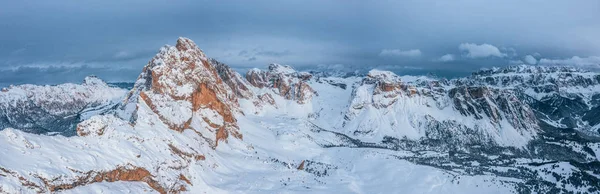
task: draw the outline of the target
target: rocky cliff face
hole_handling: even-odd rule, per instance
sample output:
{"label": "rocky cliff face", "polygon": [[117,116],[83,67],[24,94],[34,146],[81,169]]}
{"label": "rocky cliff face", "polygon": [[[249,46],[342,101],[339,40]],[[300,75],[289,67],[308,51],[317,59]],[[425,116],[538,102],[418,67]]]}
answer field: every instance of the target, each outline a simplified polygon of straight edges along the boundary
{"label": "rocky cliff face", "polygon": [[211,59],[210,62],[216,69],[220,78],[227,84],[232,91],[239,98],[249,99],[253,97],[253,93],[250,88],[249,84],[241,75],[230,68],[229,66],[214,59]]}
{"label": "rocky cliff face", "polygon": [[304,72],[298,72],[289,66],[285,66],[277,64],[270,64],[267,71],[257,69],[253,69],[247,72],[246,77],[249,83],[258,88],[271,88],[278,94],[289,100],[293,100],[301,104],[307,103],[311,99],[313,95],[317,95],[316,93],[307,82],[312,76],[310,73]]}
{"label": "rocky cliff face", "polygon": [[453,102],[453,107],[463,115],[468,116],[472,116],[478,119],[482,119],[486,118],[497,125],[503,121],[501,120],[506,120],[516,129],[521,133],[530,130],[536,131],[539,129],[537,119],[529,106],[519,100],[513,91],[507,90],[493,89],[483,86],[477,87],[457,87],[450,90],[449,95]]}

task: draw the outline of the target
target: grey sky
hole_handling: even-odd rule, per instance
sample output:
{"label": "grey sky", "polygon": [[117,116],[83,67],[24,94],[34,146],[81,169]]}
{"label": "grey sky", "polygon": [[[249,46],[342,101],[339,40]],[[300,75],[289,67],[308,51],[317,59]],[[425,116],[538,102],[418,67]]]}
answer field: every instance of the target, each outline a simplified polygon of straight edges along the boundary
{"label": "grey sky", "polygon": [[95,74],[108,81],[132,81],[163,44],[173,44],[179,35],[191,38],[210,56],[224,62],[241,71],[250,67],[263,67],[272,62],[287,64],[300,68],[333,67],[351,69],[365,69],[376,68],[392,70],[399,74],[432,72],[446,75],[463,74],[484,67],[517,64],[532,57],[541,63],[562,64],[584,64],[588,67],[598,67],[600,52],[600,1],[534,1],[500,0],[481,1],[469,0],[449,1],[445,0],[405,1],[330,1],[314,0],[292,1],[122,1],[111,0],[99,1],[0,1],[0,86],[9,84],[79,82],[86,74]]}

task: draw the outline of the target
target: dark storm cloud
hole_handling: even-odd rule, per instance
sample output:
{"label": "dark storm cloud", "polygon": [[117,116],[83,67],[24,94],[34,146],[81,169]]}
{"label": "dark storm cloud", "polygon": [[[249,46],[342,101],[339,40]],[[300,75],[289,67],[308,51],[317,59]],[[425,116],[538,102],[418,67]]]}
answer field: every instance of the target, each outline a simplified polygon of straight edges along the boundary
{"label": "dark storm cloud", "polygon": [[[5,83],[47,82],[80,80],[87,74],[96,74],[108,80],[135,80],[137,72],[164,44],[173,44],[178,36],[191,37],[208,55],[241,70],[252,67],[263,67],[272,62],[292,65],[301,68],[340,64],[351,67],[390,69],[402,74],[408,71],[407,67],[418,67],[425,71],[431,70],[462,73],[483,67],[505,65],[521,61],[528,55],[535,56],[537,61],[549,64],[586,62],[589,66],[600,54],[600,1],[585,0],[581,1],[480,1],[470,0],[448,1],[436,0],[414,1],[328,1],[307,0],[301,1],[155,1],[79,1],[0,1],[0,76]],[[480,45],[489,45],[498,49],[499,53],[492,49],[469,55],[469,49],[491,49]],[[69,79],[56,76],[41,76],[43,72],[74,77]],[[42,70],[42,66],[60,67],[50,71]],[[11,75],[20,67],[26,68],[18,71],[20,77]],[[131,73],[121,73],[116,69],[129,69]],[[72,72],[64,75],[56,72]]]}

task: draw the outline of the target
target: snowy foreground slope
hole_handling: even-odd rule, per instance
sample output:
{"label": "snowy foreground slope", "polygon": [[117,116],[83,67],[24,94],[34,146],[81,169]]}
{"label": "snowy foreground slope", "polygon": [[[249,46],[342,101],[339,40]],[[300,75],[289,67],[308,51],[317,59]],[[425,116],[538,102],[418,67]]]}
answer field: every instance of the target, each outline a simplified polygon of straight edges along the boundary
{"label": "snowy foreground slope", "polygon": [[[10,122],[0,133],[0,193],[44,193],[48,192],[81,193],[398,193],[564,193],[571,192],[600,193],[600,141],[598,134],[600,92],[599,88],[600,75],[570,68],[520,66],[478,72],[467,78],[451,80],[396,75],[390,72],[374,70],[363,76],[329,76],[325,73],[299,72],[288,66],[272,64],[266,69],[252,69],[244,77],[222,63],[208,58],[190,39],[180,38],[175,46],[165,46],[145,67],[131,90],[126,93],[108,86],[96,78],[90,78],[80,85],[70,84],[55,86],[16,86],[0,93],[1,99],[4,115],[78,115],[76,131],[62,124],[54,127],[72,131],[76,136],[48,136],[40,132],[28,133],[32,119],[15,120],[10,116],[0,118]],[[15,101],[41,108],[24,111],[16,108]],[[73,102],[93,102],[94,106],[57,106]],[[83,91],[74,96],[64,91],[68,87]],[[87,107],[99,107],[84,113]]]}

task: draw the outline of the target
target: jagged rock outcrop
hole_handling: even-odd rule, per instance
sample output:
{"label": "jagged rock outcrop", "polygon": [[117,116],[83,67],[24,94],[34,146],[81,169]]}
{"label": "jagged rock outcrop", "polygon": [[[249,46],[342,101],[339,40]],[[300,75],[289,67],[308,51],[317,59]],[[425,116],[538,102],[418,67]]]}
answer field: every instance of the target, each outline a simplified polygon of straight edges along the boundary
{"label": "jagged rock outcrop", "polygon": [[312,76],[310,73],[304,72],[298,72],[289,66],[285,66],[278,64],[270,64],[267,71],[256,69],[252,69],[246,73],[246,78],[249,83],[256,87],[261,88],[267,87],[273,89],[278,94],[289,100],[293,100],[301,104],[309,102],[312,98],[312,96],[317,94],[307,82]]}
{"label": "jagged rock outcrop", "polygon": [[218,61],[214,59],[211,59],[210,62],[216,69],[220,78],[227,84],[232,91],[234,93],[240,98],[249,99],[253,97],[253,92],[249,89],[248,82],[238,73],[225,64]]}
{"label": "jagged rock outcrop", "polygon": [[53,86],[22,85],[5,88],[0,93],[0,130],[10,127],[33,133],[42,134],[59,134],[67,136],[75,135],[75,126],[81,121],[90,117],[91,115],[100,114],[107,112],[116,105],[126,92],[124,89],[109,87],[105,82],[94,76],[89,76],[84,79],[83,84],[64,84]]}

